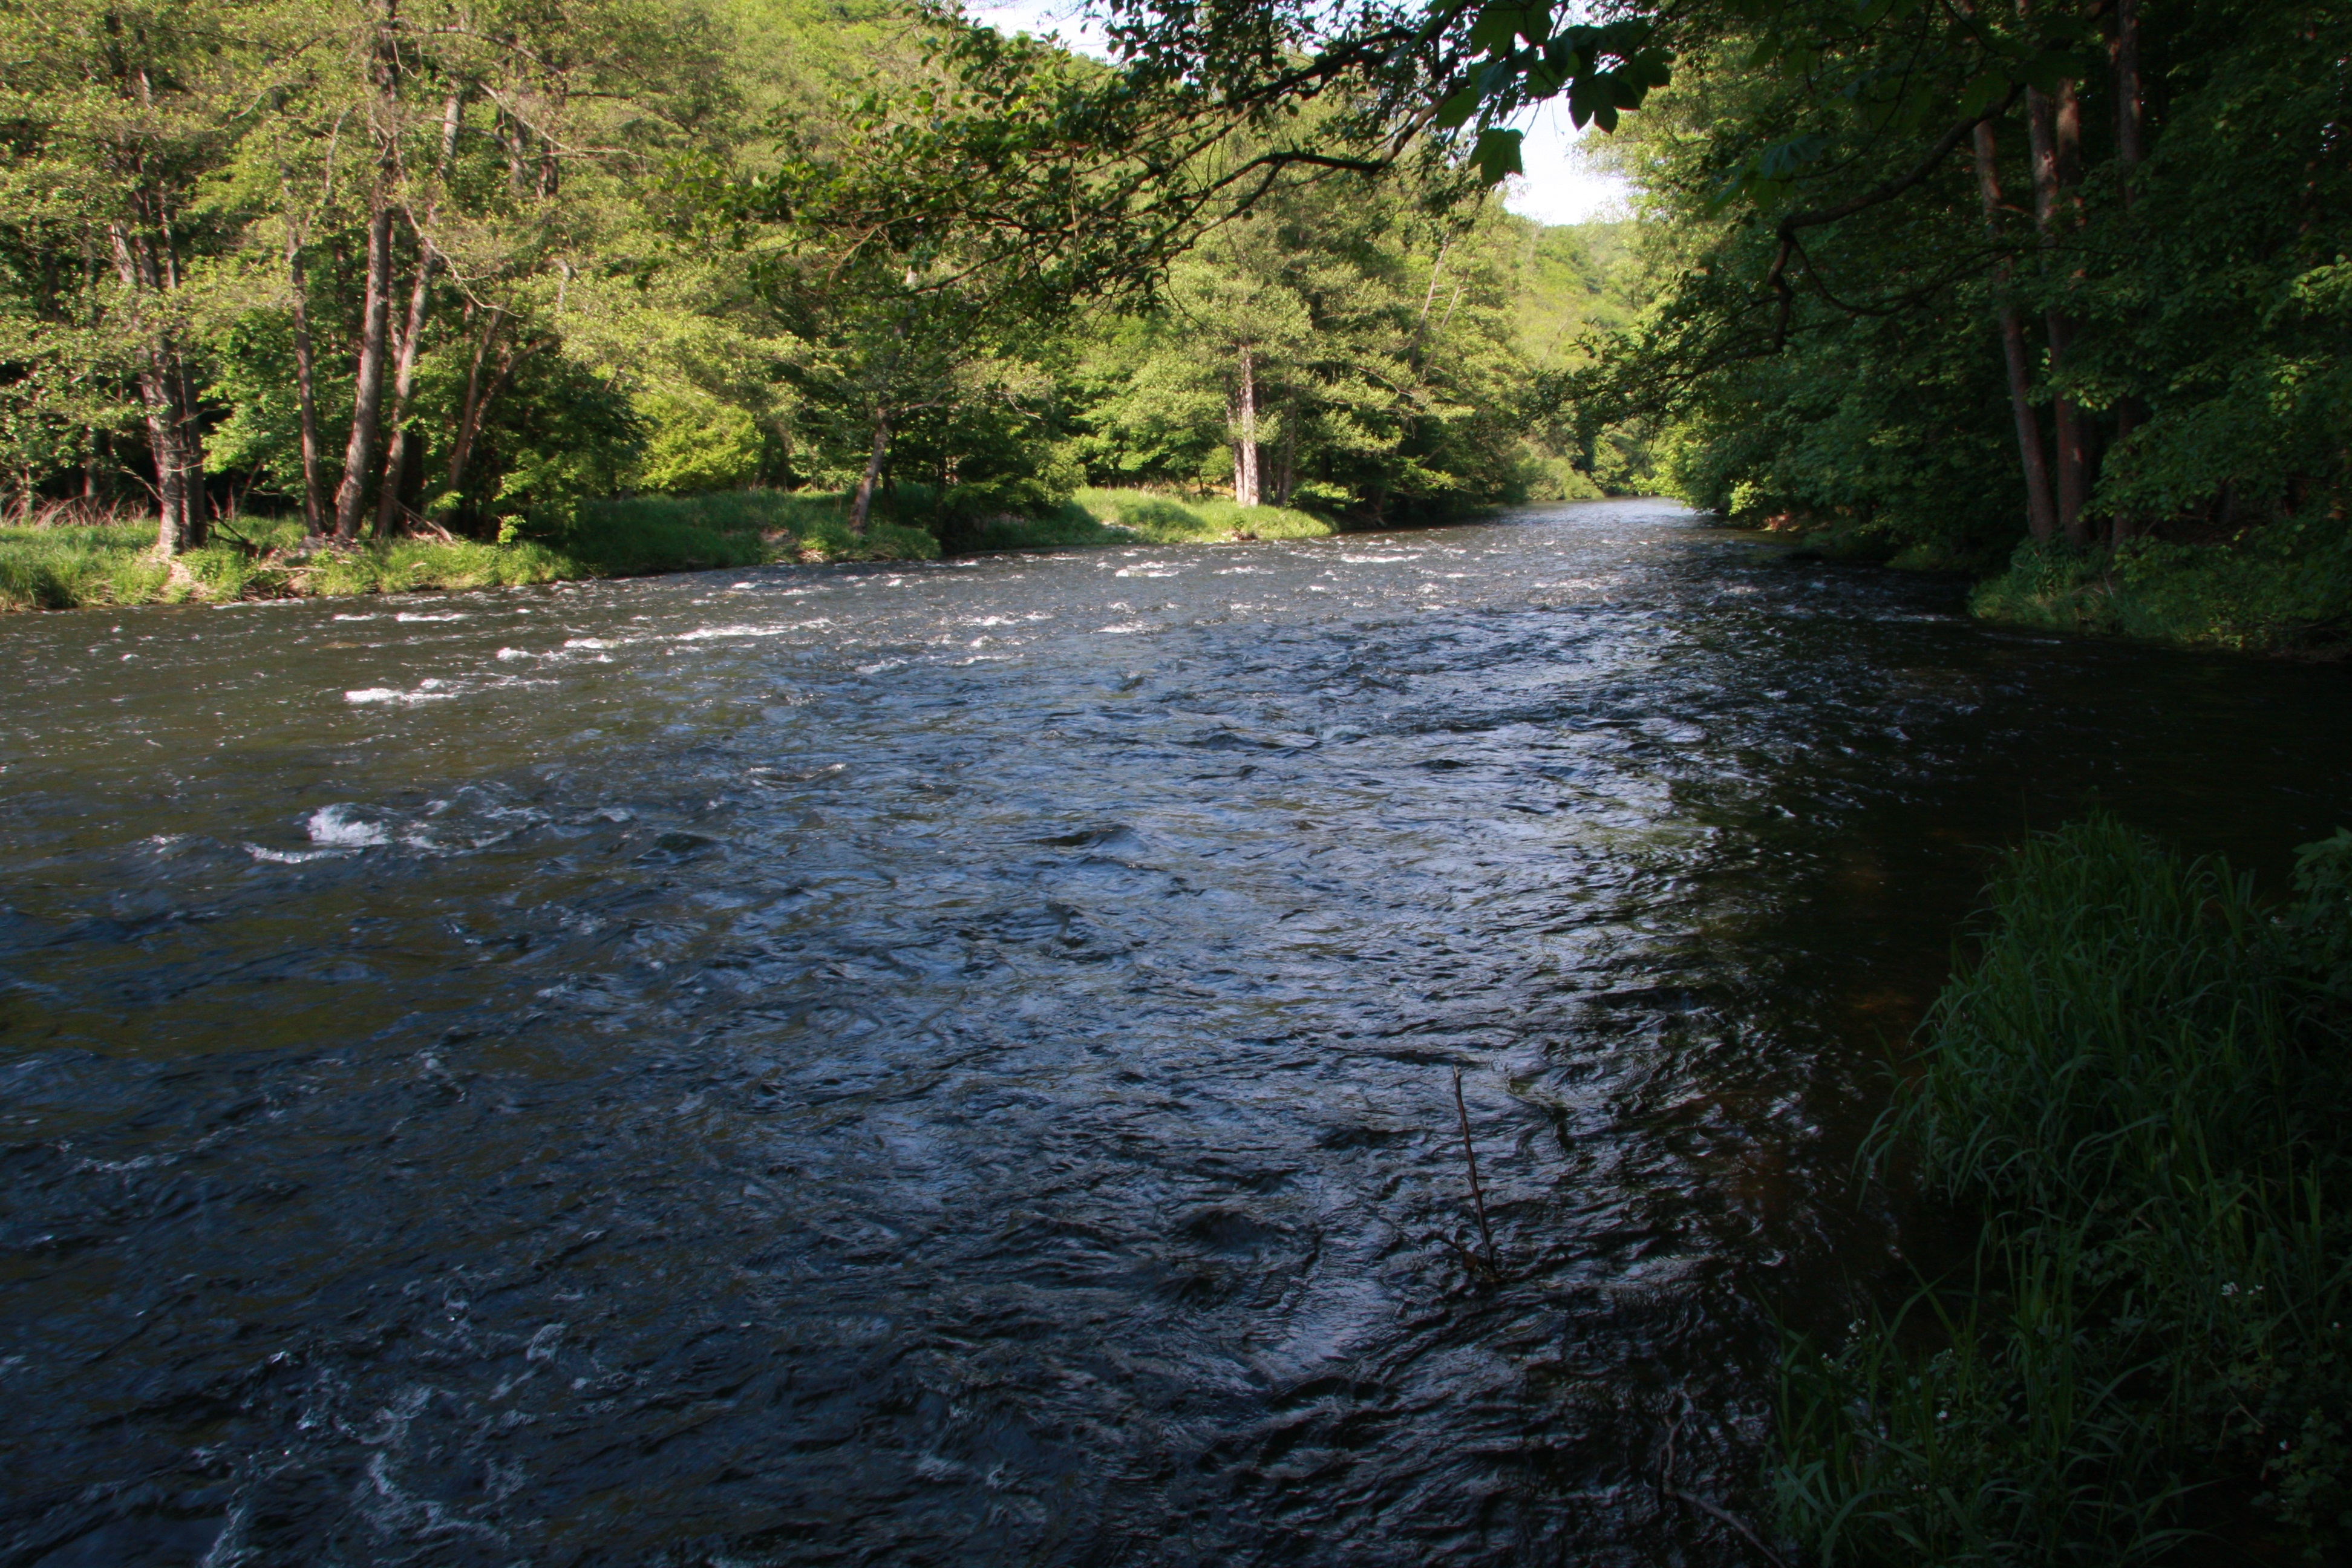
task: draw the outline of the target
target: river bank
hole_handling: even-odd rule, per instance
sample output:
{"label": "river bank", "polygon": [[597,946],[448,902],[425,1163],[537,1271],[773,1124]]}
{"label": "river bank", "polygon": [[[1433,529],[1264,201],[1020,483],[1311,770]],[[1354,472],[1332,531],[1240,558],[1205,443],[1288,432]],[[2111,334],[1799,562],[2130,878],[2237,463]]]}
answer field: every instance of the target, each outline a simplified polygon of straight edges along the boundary
{"label": "river bank", "polygon": [[2272,901],[2221,860],[2181,858],[2103,816],[2028,843],[1999,866],[1973,943],[1927,1017],[1875,1143],[1882,1177],[1895,1162],[1981,1226],[1971,1258],[1822,1344],[1801,1338],[1788,1347],[1771,1484],[1780,1524],[1811,1562],[2157,1562],[2200,1531],[2237,1542],[2252,1561],[2336,1561],[2352,1518],[2352,1451],[2342,1426],[2347,1397],[2346,1170],[2352,1152],[2342,1058],[2352,1002],[2352,832],[2300,849],[2292,898]]}
{"label": "river bank", "polygon": [[167,563],[154,555],[152,519],[85,526],[0,528],[0,610],[452,591],[802,562],[903,562],[939,558],[943,531],[965,552],[1328,536],[1335,526],[1307,512],[1134,490],[1089,489],[1043,519],[994,519],[950,531],[917,525],[915,517],[876,517],[862,538],[849,531],[845,496],[826,492],[743,491],[686,497],[640,497],[589,504],[571,521],[493,542],[445,536],[367,541],[345,549],[318,549],[304,541],[299,519],[233,518],[215,526],[213,542]]}
{"label": "river bank", "polygon": [[2291,519],[2244,531],[2232,538],[2195,542],[2137,537],[2111,549],[2024,542],[2005,557],[1902,542],[1852,522],[1782,529],[1765,522],[1761,531],[1785,538],[1801,557],[1899,570],[1967,575],[1974,579],[1968,607],[1979,619],[2011,626],[2095,635],[2175,647],[2221,649],[2295,658],[2334,660],[2352,653],[2352,537],[2338,527]]}

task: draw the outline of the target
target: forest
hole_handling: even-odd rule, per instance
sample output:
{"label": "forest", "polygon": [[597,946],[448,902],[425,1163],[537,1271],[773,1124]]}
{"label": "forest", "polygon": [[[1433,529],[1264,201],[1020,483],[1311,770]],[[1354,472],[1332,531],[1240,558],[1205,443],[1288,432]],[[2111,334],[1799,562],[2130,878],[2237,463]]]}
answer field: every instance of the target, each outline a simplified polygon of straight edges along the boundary
{"label": "forest", "polygon": [[[400,11],[387,4],[196,0],[134,7],[76,2],[6,21],[6,159],[0,204],[0,479],[10,516],[15,599],[383,584],[384,549],[492,542],[544,572],[562,548],[609,567],[1097,538],[1413,524],[1508,501],[1655,489],[1833,556],[1976,574],[1979,613],[2011,620],[2264,648],[2326,645],[2352,604],[2346,511],[2346,23],[2327,6],[2141,8],[2119,0],[2015,16],[1945,5],[1706,5],[1578,18],[1543,5],[1343,9],[1114,7],[1112,64],[893,1],[625,0]],[[1528,105],[1560,100],[1635,192],[1635,223],[1549,230],[1500,209]],[[152,517],[157,549],[74,588],[67,532]]]}
{"label": "forest", "polygon": [[1504,212],[1475,174],[1424,157],[1379,181],[1292,181],[1241,197],[1203,194],[1184,249],[1087,279],[1041,277],[988,258],[989,216],[875,222],[857,184],[896,168],[930,200],[950,165],[902,139],[966,76],[1109,73],[1042,45],[983,67],[953,58],[974,30],[897,5],[665,0],[444,12],[226,2],[127,10],[101,5],[16,12],[6,23],[8,159],[0,210],[0,421],[9,513],[58,532],[152,516],[155,551],[127,568],[252,591],[296,577],[367,581],[366,543],[429,551],[465,541],[708,564],[751,552],[896,553],[1213,526],[1263,532],[1442,519],[1494,500],[1589,493],[1621,479],[1547,445],[1531,397],[1540,374],[1575,363],[1583,333],[1631,319],[1626,247],[1611,230],[1546,229]]}

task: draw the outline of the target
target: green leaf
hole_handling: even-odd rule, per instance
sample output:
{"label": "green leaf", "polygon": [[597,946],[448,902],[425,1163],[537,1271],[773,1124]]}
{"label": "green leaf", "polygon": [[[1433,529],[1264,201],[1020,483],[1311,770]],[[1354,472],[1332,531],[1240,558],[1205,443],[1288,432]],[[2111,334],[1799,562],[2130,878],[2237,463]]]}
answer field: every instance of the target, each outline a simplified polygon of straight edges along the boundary
{"label": "green leaf", "polygon": [[1468,41],[1472,47],[1497,55],[1509,51],[1517,34],[1520,14],[1518,6],[1508,0],[1494,0],[1482,10],[1468,34]]}
{"label": "green leaf", "polygon": [[1489,127],[1480,132],[1472,153],[1472,161],[1478,166],[1483,179],[1489,184],[1498,184],[1510,175],[1523,173],[1521,152],[1523,132]]}
{"label": "green leaf", "polygon": [[1440,103],[1435,115],[1434,122],[1437,128],[1444,130],[1455,129],[1467,122],[1478,110],[1484,95],[1475,87],[1465,87],[1452,93]]}
{"label": "green leaf", "polygon": [[1958,106],[1961,116],[1973,118],[1983,113],[2006,90],[2009,84],[2005,76],[1989,72],[1978,76],[1965,86],[1959,95]]}

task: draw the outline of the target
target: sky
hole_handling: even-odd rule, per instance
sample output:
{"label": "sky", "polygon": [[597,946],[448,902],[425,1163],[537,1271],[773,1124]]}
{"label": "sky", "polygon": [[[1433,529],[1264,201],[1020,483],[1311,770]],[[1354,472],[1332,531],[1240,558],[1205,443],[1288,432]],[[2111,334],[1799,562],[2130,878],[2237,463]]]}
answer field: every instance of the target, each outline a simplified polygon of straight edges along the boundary
{"label": "sky", "polygon": [[[1570,126],[1565,108],[1545,105],[1528,112],[1517,123],[1528,132],[1522,153],[1526,174],[1508,183],[1505,201],[1509,210],[1548,224],[1569,224],[1624,216],[1626,192],[1622,180],[1588,167],[1577,145],[1582,135]],[[966,15],[1003,31],[1059,36],[1073,47],[1099,57],[1107,53],[1100,30],[1086,15],[1084,0],[1006,0],[982,5],[967,0]]]}

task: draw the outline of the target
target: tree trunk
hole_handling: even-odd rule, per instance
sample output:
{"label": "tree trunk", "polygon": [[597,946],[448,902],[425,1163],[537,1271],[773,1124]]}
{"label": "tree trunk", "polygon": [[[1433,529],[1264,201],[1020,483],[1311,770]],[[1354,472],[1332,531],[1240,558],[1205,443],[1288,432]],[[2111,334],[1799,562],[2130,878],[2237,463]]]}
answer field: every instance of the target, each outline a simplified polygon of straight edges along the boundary
{"label": "tree trunk", "polygon": [[1297,396],[1294,394],[1286,399],[1281,418],[1281,432],[1276,460],[1275,506],[1286,508],[1290,505],[1296,481]]}
{"label": "tree trunk", "polygon": [[874,432],[869,460],[855,496],[850,519],[850,531],[854,536],[863,538],[866,532],[872,498],[888,446],[891,432],[888,404],[877,401],[874,416]]}
{"label": "tree trunk", "polygon": [[2145,103],[2140,71],[2140,40],[2138,0],[2117,0],[2112,56],[2116,105],[2116,155],[2126,175],[2122,197],[2128,207],[2134,199],[2130,178],[2144,157]]}
{"label": "tree trunk", "polygon": [[175,379],[162,363],[163,352],[152,348],[142,351],[137,377],[145,408],[145,418],[157,476],[158,529],[156,550],[161,555],[173,556],[200,542],[201,521],[192,502],[187,463],[182,438],[183,422],[174,394]]}
{"label": "tree trunk", "polygon": [[324,510],[320,471],[313,357],[307,301],[307,287],[301,264],[299,233],[292,220],[290,190],[285,236],[299,411],[305,533],[314,538],[324,532]]}
{"label": "tree trunk", "polygon": [[[2058,524],[2047,460],[2031,396],[2032,375],[2021,313],[2009,291],[2012,282],[2011,263],[2004,258],[1996,267],[1994,279],[2011,404],[2027,494],[2027,516],[2032,539],[2046,543],[2057,531]],[[1994,132],[1990,121],[1980,121],[1973,130],[1975,163],[1988,236],[1999,242],[2001,204]]]}
{"label": "tree trunk", "polygon": [[465,93],[462,89],[451,93],[446,102],[434,191],[421,217],[412,211],[410,216],[418,248],[415,274],[404,321],[398,342],[384,470],[379,499],[377,531],[379,537],[390,537],[398,523],[408,444],[405,421],[438,253],[430,237],[439,198],[446,180],[461,123]]}
{"label": "tree trunk", "polygon": [[186,382],[169,330],[152,320],[148,304],[161,290],[161,277],[151,239],[117,222],[109,228],[118,275],[131,300],[131,316],[142,337],[136,373],[155,471],[158,516],[157,552],[169,557],[202,542],[204,521],[192,497],[188,447],[189,410],[185,402]]}
{"label": "tree trunk", "polygon": [[391,32],[397,16],[396,0],[386,0],[377,27],[369,73],[376,99],[372,108],[378,147],[378,167],[370,195],[366,275],[352,418],[335,507],[337,541],[347,543],[355,540],[376,442],[383,383],[392,269],[393,193],[398,176],[397,110],[398,59]]}
{"label": "tree trunk", "polygon": [[366,286],[352,426],[347,444],[342,478],[336,495],[336,538],[344,543],[354,541],[372,463],[381,408],[388,328],[393,216],[387,194],[380,184],[373,196],[370,219]]}
{"label": "tree trunk", "polygon": [[485,363],[506,314],[504,307],[493,307],[471,358],[463,407],[453,444],[447,472],[450,491],[459,491],[488,405],[512,366],[512,357],[500,366],[496,375],[486,384],[482,377]]}
{"label": "tree trunk", "polygon": [[[2062,82],[2055,95],[2028,89],[2028,121],[2033,163],[2037,229],[2046,265],[2057,245],[2066,203],[2079,176],[2080,107],[2071,82]],[[2054,485],[2059,527],[2072,544],[2088,542],[2084,511],[2088,491],[2087,451],[2079,412],[2070,397],[2053,392]],[[2071,319],[2054,302],[2044,309],[2050,372],[2054,384],[2062,374],[2072,331]]]}
{"label": "tree trunk", "polygon": [[[2144,156],[2145,102],[2139,59],[2140,43],[2138,0],[2116,0],[2112,55],[2116,115],[2116,158],[2121,173],[2121,200],[2127,212],[2136,202],[2137,170]],[[2116,401],[2114,441],[2119,447],[2146,418],[2145,405],[2136,395],[2126,394]],[[2137,532],[2136,520],[2119,508],[2113,518],[2111,542],[2119,545]]]}
{"label": "tree trunk", "polygon": [[1433,263],[1433,269],[1416,321],[1412,342],[1412,359],[1417,367],[1423,363],[1427,324],[1453,236],[1449,234],[1441,243]]}
{"label": "tree trunk", "polygon": [[1256,432],[1255,395],[1253,354],[1246,344],[1239,352],[1239,373],[1237,384],[1234,497],[1237,506],[1254,507],[1259,504],[1259,468]]}

